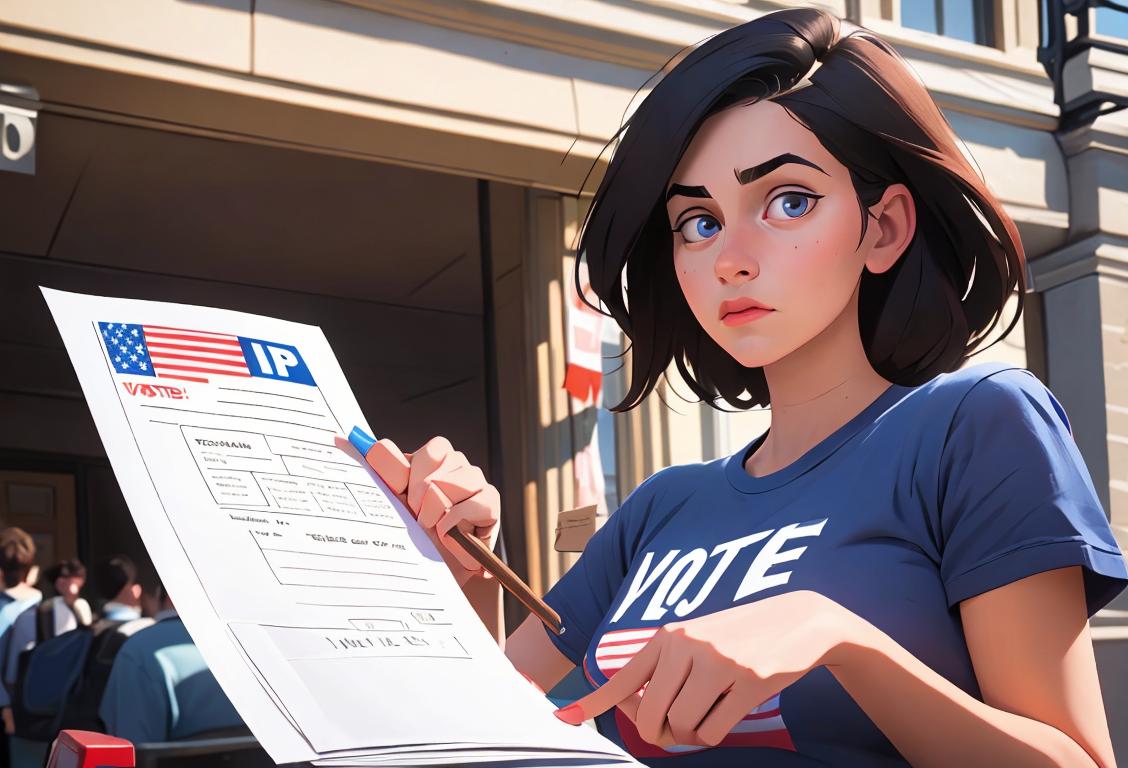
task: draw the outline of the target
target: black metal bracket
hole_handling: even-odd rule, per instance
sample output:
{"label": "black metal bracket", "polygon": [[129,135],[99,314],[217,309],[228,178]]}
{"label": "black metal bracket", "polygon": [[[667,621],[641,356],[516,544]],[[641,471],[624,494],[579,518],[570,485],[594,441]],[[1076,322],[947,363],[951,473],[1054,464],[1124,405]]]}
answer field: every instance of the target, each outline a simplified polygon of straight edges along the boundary
{"label": "black metal bracket", "polygon": [[[1064,91],[1064,73],[1066,65],[1070,60],[1092,49],[1104,50],[1128,56],[1128,44],[1114,40],[1091,36],[1089,9],[1105,8],[1128,14],[1128,4],[1122,0],[1042,0],[1039,6],[1041,44],[1038,49],[1038,59],[1053,82],[1055,103],[1060,107],[1059,131],[1066,132],[1091,124],[1100,116],[1128,108],[1128,94],[1093,90],[1066,101]],[[1071,38],[1067,38],[1067,16],[1074,16],[1077,34]]]}

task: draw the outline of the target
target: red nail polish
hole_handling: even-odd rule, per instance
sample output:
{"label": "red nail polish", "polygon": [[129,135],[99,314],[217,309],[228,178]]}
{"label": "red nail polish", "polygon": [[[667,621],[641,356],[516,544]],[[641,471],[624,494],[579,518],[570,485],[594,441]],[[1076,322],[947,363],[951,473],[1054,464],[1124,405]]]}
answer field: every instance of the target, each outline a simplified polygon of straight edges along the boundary
{"label": "red nail polish", "polygon": [[580,726],[584,721],[584,714],[581,708],[576,703],[556,710],[554,713],[559,720],[574,726]]}

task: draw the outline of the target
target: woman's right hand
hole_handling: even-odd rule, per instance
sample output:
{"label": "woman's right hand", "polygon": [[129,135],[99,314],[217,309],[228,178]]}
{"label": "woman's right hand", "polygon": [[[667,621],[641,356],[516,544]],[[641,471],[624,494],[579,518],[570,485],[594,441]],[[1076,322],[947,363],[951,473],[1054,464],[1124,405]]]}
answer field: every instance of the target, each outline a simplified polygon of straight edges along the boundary
{"label": "woman's right hand", "polygon": [[481,469],[469,463],[464,454],[455,450],[446,437],[434,437],[413,453],[403,453],[392,441],[385,439],[375,441],[365,456],[369,464],[406,506],[435,544],[461,587],[475,576],[489,576],[474,559],[449,537],[448,532],[457,525],[467,535],[477,536],[492,551],[497,536],[500,513],[500,497],[496,488],[487,482]]}

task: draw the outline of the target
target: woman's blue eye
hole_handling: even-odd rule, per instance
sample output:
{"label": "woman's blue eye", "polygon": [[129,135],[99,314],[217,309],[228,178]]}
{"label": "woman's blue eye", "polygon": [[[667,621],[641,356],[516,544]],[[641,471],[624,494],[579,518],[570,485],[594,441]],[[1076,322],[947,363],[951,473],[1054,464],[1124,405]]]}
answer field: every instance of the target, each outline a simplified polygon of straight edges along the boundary
{"label": "woman's blue eye", "polygon": [[[812,210],[820,196],[794,192],[780,195],[772,200],[768,208],[767,218],[777,218],[795,219],[807,214]],[[782,215],[771,215],[777,212]]]}
{"label": "woman's blue eye", "polygon": [[714,217],[706,215],[699,215],[686,220],[677,228],[687,242],[694,243],[710,239],[720,231],[721,227],[719,223]]}

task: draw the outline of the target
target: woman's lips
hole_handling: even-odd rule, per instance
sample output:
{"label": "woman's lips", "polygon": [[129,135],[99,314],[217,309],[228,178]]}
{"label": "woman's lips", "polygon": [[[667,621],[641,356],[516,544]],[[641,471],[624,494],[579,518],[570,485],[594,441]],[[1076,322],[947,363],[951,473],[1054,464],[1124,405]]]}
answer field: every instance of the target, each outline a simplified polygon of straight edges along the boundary
{"label": "woman's lips", "polygon": [[757,307],[751,307],[744,310],[727,313],[721,320],[727,326],[737,326],[754,321],[774,311],[775,310]]}

